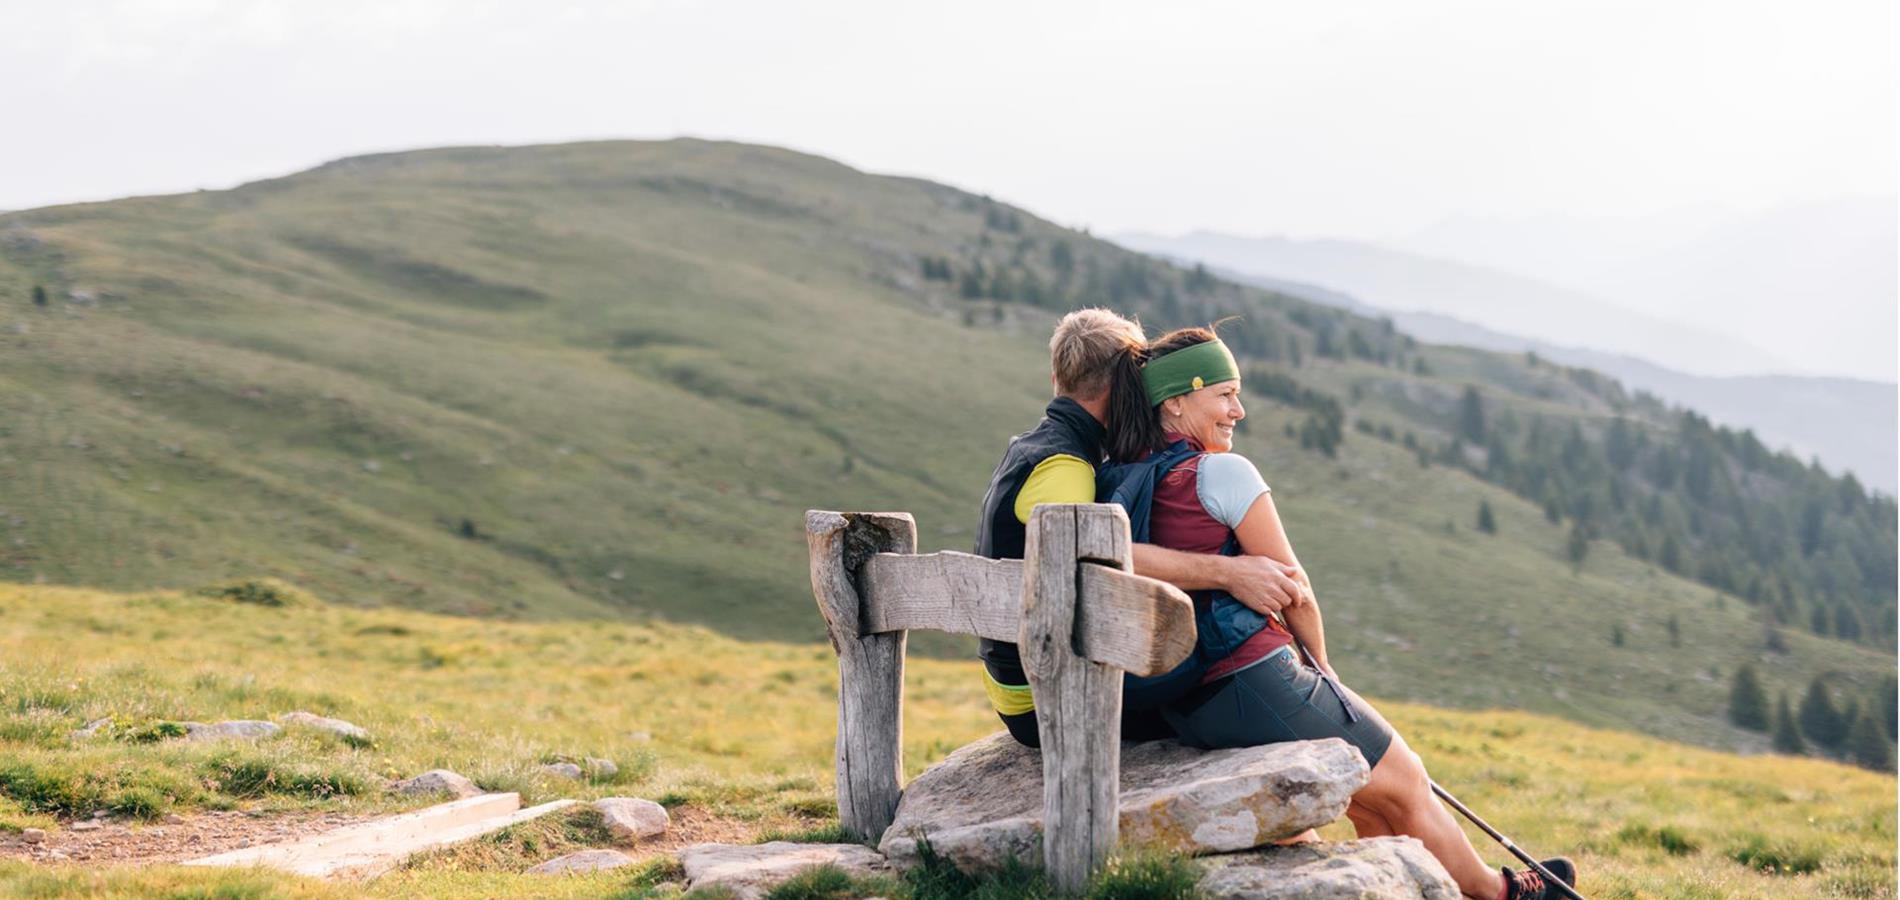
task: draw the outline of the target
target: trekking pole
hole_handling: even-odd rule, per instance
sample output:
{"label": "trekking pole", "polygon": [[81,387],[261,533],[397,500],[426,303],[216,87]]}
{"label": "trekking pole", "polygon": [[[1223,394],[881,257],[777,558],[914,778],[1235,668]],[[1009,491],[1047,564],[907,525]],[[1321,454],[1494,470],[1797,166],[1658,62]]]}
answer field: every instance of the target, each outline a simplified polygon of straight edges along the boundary
{"label": "trekking pole", "polygon": [[[1499,832],[1433,780],[1427,779],[1433,793],[1476,825],[1495,841],[1542,877],[1545,881],[1571,900],[1587,900],[1583,896],[1555,875],[1506,836]],[[1308,664],[1318,669],[1316,662],[1300,640],[1286,624],[1284,618],[1276,612],[1271,614],[1286,630],[1299,654],[1307,660]],[[1357,718],[1345,696],[1326,672],[1320,671],[1321,677],[1330,683],[1350,720]]]}
{"label": "trekking pole", "polygon": [[1506,836],[1500,833],[1434,781],[1430,781],[1430,785],[1436,796],[1458,811],[1525,864],[1537,872],[1549,886],[1553,886],[1571,900],[1586,900],[1583,896],[1556,876]]}

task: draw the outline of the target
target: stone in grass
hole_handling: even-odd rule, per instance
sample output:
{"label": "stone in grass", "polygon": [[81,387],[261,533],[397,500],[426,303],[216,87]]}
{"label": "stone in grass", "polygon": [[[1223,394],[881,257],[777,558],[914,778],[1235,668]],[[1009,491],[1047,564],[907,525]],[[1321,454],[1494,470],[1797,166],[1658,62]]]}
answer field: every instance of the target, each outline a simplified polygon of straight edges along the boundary
{"label": "stone in grass", "polygon": [[[1357,750],[1337,738],[1208,751],[1196,750],[1168,740],[1122,746],[1119,830],[1121,845],[1196,855],[1248,849],[1336,820],[1369,777],[1369,770]],[[879,848],[900,867],[916,863],[918,835],[927,835],[934,851],[958,867],[971,870],[995,867],[1012,855],[1031,865],[1041,864],[1043,795],[1040,754],[999,733],[956,750],[905,788],[892,826],[883,834]]]}
{"label": "stone in grass", "polygon": [[1205,873],[1197,885],[1198,895],[1219,900],[1264,900],[1268,898],[1309,898],[1313,900],[1356,900],[1363,898],[1422,898],[1426,900],[1458,900],[1462,894],[1441,864],[1414,837],[1392,836],[1333,843],[1315,842],[1209,857],[1203,861]]}
{"label": "stone in grass", "polygon": [[278,722],[288,726],[299,726],[327,732],[354,744],[370,744],[372,739],[369,732],[359,726],[344,720],[321,716],[302,710],[298,710],[278,716]]}
{"label": "stone in grass", "polygon": [[74,740],[87,740],[97,735],[111,725],[111,720],[108,716],[87,722],[84,726],[69,733],[70,738]]}
{"label": "stone in grass", "polygon": [[569,762],[559,762],[542,765],[539,770],[544,774],[565,779],[580,780],[583,776],[583,771],[580,766]]}
{"label": "stone in grass", "polygon": [[670,817],[664,806],[652,801],[638,798],[622,797],[610,797],[596,800],[593,805],[600,812],[607,827],[617,840],[623,843],[630,843],[664,833],[670,825]]}
{"label": "stone in grass", "polygon": [[550,875],[589,872],[610,869],[631,864],[634,860],[621,852],[609,849],[590,849],[572,853],[546,861],[527,870],[528,874]]}
{"label": "stone in grass", "polygon": [[391,784],[389,789],[397,793],[414,796],[447,793],[459,799],[483,794],[482,790],[466,777],[447,769],[437,769]]}
{"label": "stone in grass", "polygon": [[610,780],[618,775],[619,769],[616,763],[609,759],[593,757],[586,757],[583,761],[583,765],[589,777],[596,780]]}
{"label": "stone in grass", "polygon": [[276,736],[283,730],[274,723],[258,720],[229,720],[210,724],[191,722],[182,723],[186,731],[185,739],[189,741],[202,741],[232,739],[256,740]]}
{"label": "stone in grass", "polygon": [[691,890],[725,888],[739,900],[757,900],[764,897],[772,888],[802,871],[822,865],[836,866],[854,879],[889,874],[890,867],[881,855],[867,847],[856,844],[812,844],[776,841],[758,845],[696,844],[681,850],[679,858]]}

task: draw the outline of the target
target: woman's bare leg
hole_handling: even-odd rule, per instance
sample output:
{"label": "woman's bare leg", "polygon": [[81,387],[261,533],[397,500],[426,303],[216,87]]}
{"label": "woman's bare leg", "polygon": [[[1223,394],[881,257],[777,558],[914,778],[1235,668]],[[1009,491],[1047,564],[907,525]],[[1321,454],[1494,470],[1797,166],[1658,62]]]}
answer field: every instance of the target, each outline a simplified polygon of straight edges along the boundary
{"label": "woman's bare leg", "polygon": [[1356,837],[1363,838],[1389,836],[1397,833],[1382,815],[1363,804],[1355,797],[1349,805],[1345,815],[1354,823]]}
{"label": "woman's bare leg", "polygon": [[[1395,730],[1392,743],[1373,770],[1369,784],[1355,795],[1352,802],[1383,821],[1392,833],[1417,837],[1440,862],[1466,896],[1482,900],[1496,900],[1505,889],[1501,874],[1482,860],[1452,815],[1434,796],[1422,761]],[[1375,709],[1356,694],[1346,690],[1351,700],[1362,714],[1380,716]],[[1377,828],[1377,823],[1367,816],[1367,821]],[[1356,829],[1362,820],[1354,816]]]}

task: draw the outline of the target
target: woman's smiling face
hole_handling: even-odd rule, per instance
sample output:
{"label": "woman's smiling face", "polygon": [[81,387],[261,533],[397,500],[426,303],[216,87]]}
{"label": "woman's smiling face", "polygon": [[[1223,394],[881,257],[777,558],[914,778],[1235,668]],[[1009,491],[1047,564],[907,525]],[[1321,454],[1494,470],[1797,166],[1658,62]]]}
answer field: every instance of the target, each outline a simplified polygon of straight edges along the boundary
{"label": "woman's smiling face", "polygon": [[1164,400],[1161,405],[1162,423],[1166,430],[1191,436],[1209,452],[1226,452],[1232,449],[1236,424],[1246,416],[1240,397],[1241,384],[1238,379],[1209,385],[1179,396]]}

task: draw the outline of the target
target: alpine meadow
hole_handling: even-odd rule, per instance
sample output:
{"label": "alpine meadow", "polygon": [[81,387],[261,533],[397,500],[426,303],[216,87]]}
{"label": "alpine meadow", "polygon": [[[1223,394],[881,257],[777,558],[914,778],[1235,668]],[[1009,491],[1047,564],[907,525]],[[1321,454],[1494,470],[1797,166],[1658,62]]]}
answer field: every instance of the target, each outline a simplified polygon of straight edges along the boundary
{"label": "alpine meadow", "polygon": [[[226,759],[139,742],[73,748],[66,734],[102,716],[131,733],[158,723],[326,706],[405,736],[367,747],[310,742],[257,751],[265,764],[335,776],[334,791],[262,793],[273,809],[387,811],[367,780],[453,762],[481,772],[482,785],[557,797],[524,766],[584,747],[619,759],[624,781],[665,796],[676,815],[724,817],[757,835],[828,822],[836,673],[808,581],[805,509],[911,511],[923,550],[969,550],[987,475],[1010,435],[1032,426],[1049,393],[1047,335],[1062,311],[1096,304],[1140,317],[1149,332],[1214,321],[1242,362],[1249,413],[1235,448],[1259,464],[1325,608],[1329,652],[1345,681],[1384,702],[1441,779],[1526,843],[1575,850],[1601,896],[1893,896],[1896,501],[1601,375],[1534,357],[1420,343],[1383,321],[1228,281],[1131,252],[984,196],[918,179],[871,175],[819,157],[748,144],[679,140],[431,150],[353,158],[233,189],[0,213],[0,581],[0,748],[0,832],[113,808],[139,816],[260,802],[206,782]],[[994,729],[969,644],[914,637],[905,774]],[[533,890],[438,859],[389,883],[484,897]],[[160,869],[112,873],[100,892],[215,888],[218,875]],[[4,862],[0,884],[57,893],[62,875]],[[599,893],[664,889],[658,871],[581,884]],[[259,873],[229,889],[324,892],[323,886]],[[1801,734],[1796,713],[1825,702],[1834,726]],[[1778,723],[1794,729],[1804,761],[1775,755]]]}

